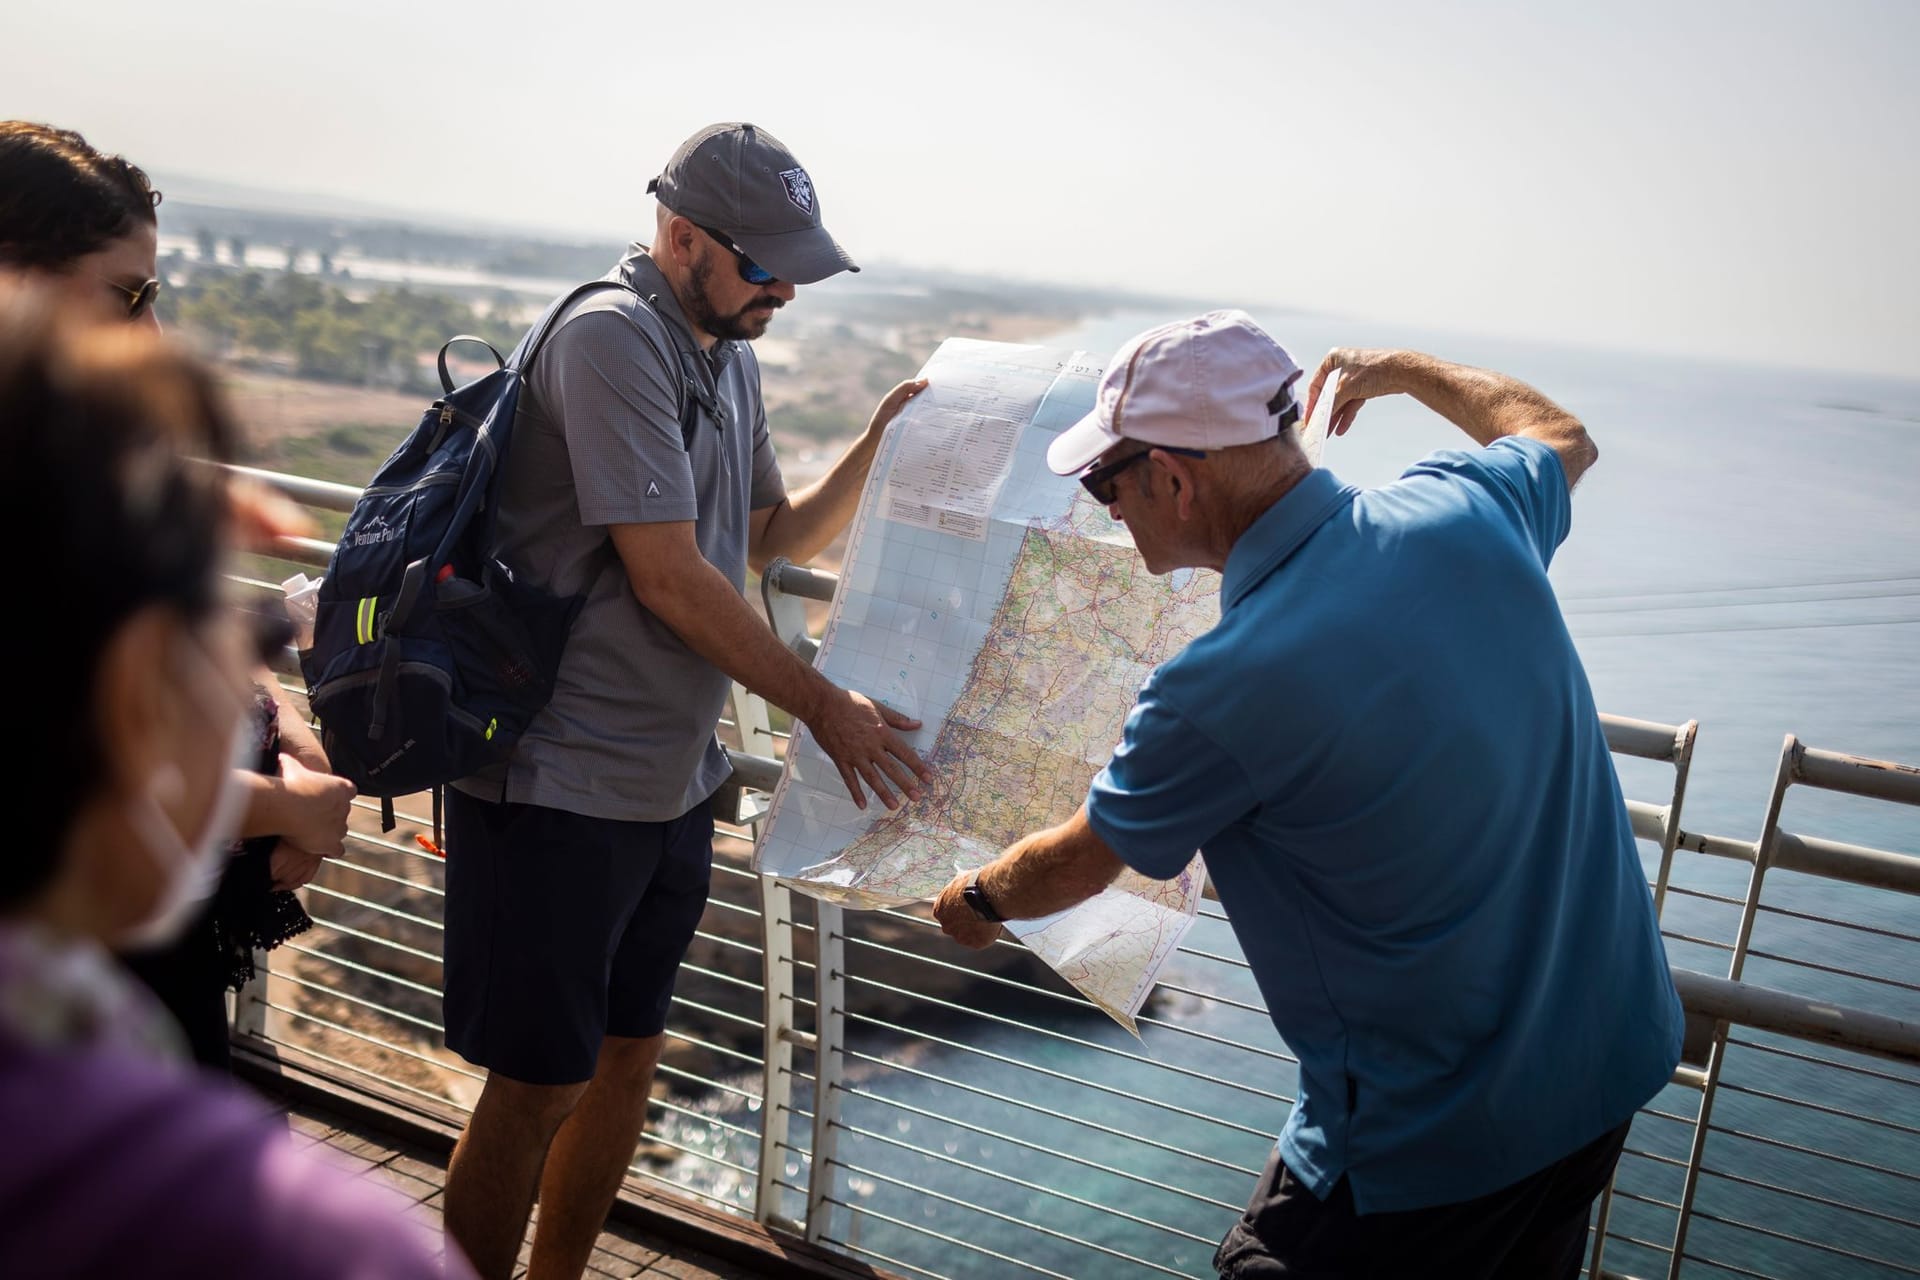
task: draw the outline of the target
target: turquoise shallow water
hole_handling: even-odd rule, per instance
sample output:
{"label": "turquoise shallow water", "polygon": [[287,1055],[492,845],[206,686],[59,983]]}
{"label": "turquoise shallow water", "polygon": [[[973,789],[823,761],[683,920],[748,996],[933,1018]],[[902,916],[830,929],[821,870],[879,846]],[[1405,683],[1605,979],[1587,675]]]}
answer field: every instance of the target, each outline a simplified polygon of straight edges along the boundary
{"label": "turquoise shallow water", "polygon": [[[1274,314],[1263,321],[1310,368],[1330,345],[1406,345],[1523,376],[1582,417],[1601,448],[1601,461],[1576,495],[1574,527],[1551,572],[1603,711],[1702,726],[1683,816],[1686,828],[1750,839],[1757,834],[1784,734],[1817,747],[1920,762],[1920,381],[1713,365]],[[1229,1004],[1165,992],[1151,1012],[1199,1037],[1148,1027],[1144,1048],[1102,1018],[1068,1018],[1044,1000],[1007,1013],[1193,1073],[1169,1078],[1160,1067],[934,1010],[919,1028],[952,1043],[915,1051],[902,1070],[861,1060],[899,1056],[896,1038],[856,1018],[850,1037],[855,1081],[841,1157],[878,1173],[846,1177],[836,1194],[888,1217],[836,1215],[834,1231],[898,1265],[957,1275],[1020,1274],[993,1254],[1074,1277],[1201,1273],[1283,1119],[1295,1077],[1265,1019]],[[1703,1182],[1690,1248],[1687,1275],[1884,1276],[1920,1265],[1920,1233],[1875,1214],[1920,1219],[1920,1087],[1745,1047],[1731,1053],[1715,1123],[1854,1160],[1827,1162],[1749,1137],[1715,1135],[1708,1162],[1737,1176]],[[1801,913],[1861,922],[1881,931],[1848,930],[1791,916],[1762,917],[1750,979],[1914,1019],[1920,1009],[1920,901],[1780,874],[1767,900]],[[1382,484],[1428,450],[1462,444],[1455,430],[1404,400],[1369,405],[1350,436],[1330,443],[1324,463],[1351,483]],[[1637,1124],[1623,1175],[1616,1230],[1662,1245],[1672,1236],[1672,1212],[1648,1202],[1675,1198],[1689,1127],[1653,1116]],[[1795,791],[1782,820],[1791,829],[1920,855],[1920,815],[1907,808]],[[1677,965],[1723,973],[1737,911],[1702,896],[1677,896],[1669,906],[1670,949]],[[1162,975],[1171,985],[1257,1001],[1243,970],[1183,955]],[[1683,860],[1675,883],[1698,894],[1739,895],[1745,867],[1696,857]],[[1064,340],[1102,357],[1138,329],[1171,315],[1100,320]],[[1629,760],[1621,770],[1630,797],[1667,800],[1671,771]],[[853,946],[849,969],[906,986],[913,966]],[[1666,1261],[1650,1247],[1611,1246],[1608,1269],[1663,1275]],[[1225,922],[1203,918],[1188,945],[1202,954],[1235,952]],[[1112,1128],[1109,1137],[995,1099],[1009,1093]],[[1735,1180],[1782,1184],[1868,1213],[1858,1215]],[[1691,1117],[1699,1095],[1669,1088],[1656,1106]],[[1019,1179],[994,1178],[907,1151],[912,1145]],[[946,1195],[1037,1225],[1018,1225],[951,1205]],[[1870,974],[1864,981],[1793,964],[1798,959]],[[915,1114],[918,1108],[977,1125],[982,1133]],[[1904,1127],[1890,1132],[1850,1117],[1876,1114]],[[1806,1247],[1794,1236],[1837,1242],[1844,1254]],[[1770,1094],[1817,1100],[1822,1110],[1787,1105]],[[1191,1115],[1128,1098],[1148,1092]],[[1141,1222],[1096,1212],[1073,1201],[1113,1207]],[[1108,1254],[1049,1233],[1090,1238]],[[1906,1081],[1920,1072],[1872,1065]]]}

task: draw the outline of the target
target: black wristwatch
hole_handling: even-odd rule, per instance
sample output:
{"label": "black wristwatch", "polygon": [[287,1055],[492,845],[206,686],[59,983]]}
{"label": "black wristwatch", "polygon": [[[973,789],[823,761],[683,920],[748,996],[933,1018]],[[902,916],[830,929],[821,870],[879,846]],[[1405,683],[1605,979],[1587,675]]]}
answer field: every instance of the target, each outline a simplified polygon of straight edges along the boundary
{"label": "black wristwatch", "polygon": [[979,883],[978,872],[963,886],[963,897],[966,903],[978,918],[986,922],[1003,923],[1006,918],[996,909]]}

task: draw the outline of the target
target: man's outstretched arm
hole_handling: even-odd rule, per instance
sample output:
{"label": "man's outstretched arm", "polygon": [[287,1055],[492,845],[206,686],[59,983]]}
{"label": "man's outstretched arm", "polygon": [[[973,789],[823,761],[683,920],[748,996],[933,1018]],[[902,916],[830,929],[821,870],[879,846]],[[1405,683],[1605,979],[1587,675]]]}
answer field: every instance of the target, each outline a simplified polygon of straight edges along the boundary
{"label": "man's outstretched arm", "polygon": [[931,771],[896,731],[919,728],[919,722],[831,683],[784,646],[725,577],[702,556],[695,540],[693,521],[612,525],[609,530],[635,596],[695,651],[739,683],[805,722],[821,749],[834,761],[854,801],[864,809],[863,783],[890,809],[900,804],[896,790],[910,800]]}
{"label": "man's outstretched arm", "polygon": [[1578,419],[1525,382],[1496,372],[1449,362],[1412,351],[1338,348],[1328,353],[1314,375],[1308,394],[1309,415],[1334,368],[1342,371],[1329,424],[1329,435],[1345,434],[1366,399],[1406,393],[1450,421],[1484,447],[1506,436],[1525,436],[1542,441],[1558,453],[1570,490],[1598,458],[1598,449]]}
{"label": "man's outstretched arm", "polygon": [[[1091,828],[1084,803],[1067,822],[1029,835],[1009,846],[1000,856],[977,871],[978,884],[996,911],[1008,920],[1037,919],[1077,905],[1106,889],[1124,868],[1124,863]],[[936,899],[934,914],[946,935],[962,945],[978,949],[990,944],[999,936],[1000,924],[982,920],[964,900],[964,889],[977,873],[970,871],[957,875]]]}
{"label": "man's outstretched arm", "polygon": [[803,564],[817,556],[851,521],[885,428],[905,405],[927,387],[927,382],[923,379],[899,383],[878,404],[865,431],[818,481],[770,506],[751,513],[748,558],[750,565],[757,573],[778,556]]}

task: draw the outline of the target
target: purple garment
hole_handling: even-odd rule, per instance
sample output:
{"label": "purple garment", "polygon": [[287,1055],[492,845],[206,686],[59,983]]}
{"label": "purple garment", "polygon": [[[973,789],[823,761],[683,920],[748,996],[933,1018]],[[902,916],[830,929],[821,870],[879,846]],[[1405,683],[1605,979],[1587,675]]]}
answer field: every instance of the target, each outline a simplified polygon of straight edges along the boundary
{"label": "purple garment", "polygon": [[278,1280],[361,1280],[472,1275],[452,1247],[443,1270],[431,1232],[401,1215],[404,1203],[392,1192],[294,1149],[285,1131],[260,1101],[219,1080],[152,1056],[123,1033],[78,1042],[45,1034],[54,1020],[5,1016],[20,1012],[21,972],[5,963],[21,955],[0,944],[0,1276],[274,1277]]}

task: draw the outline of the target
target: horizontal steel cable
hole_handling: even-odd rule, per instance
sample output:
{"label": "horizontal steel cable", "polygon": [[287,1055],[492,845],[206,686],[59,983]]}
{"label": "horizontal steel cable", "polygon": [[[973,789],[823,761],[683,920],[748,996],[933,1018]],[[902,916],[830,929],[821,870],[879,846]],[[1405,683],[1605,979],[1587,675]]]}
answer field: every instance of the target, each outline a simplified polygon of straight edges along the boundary
{"label": "horizontal steel cable", "polygon": [[1745,907],[1744,899],[1675,884],[1670,881],[1666,889],[1670,895],[1679,896],[1708,901],[1738,909]]}
{"label": "horizontal steel cable", "polygon": [[[701,1151],[654,1132],[648,1135],[648,1141],[702,1162],[726,1168],[749,1178],[757,1178],[757,1171],[736,1162]],[[629,1172],[640,1172],[644,1166],[641,1161],[635,1160],[628,1165]],[[692,1189],[666,1179],[669,1185],[681,1186],[684,1191]],[[657,1102],[650,1101],[649,1106],[658,1105]]]}
{"label": "horizontal steel cable", "polygon": [[756,945],[735,940],[702,931],[696,931],[695,937],[709,941],[726,948],[739,951],[756,956],[761,955],[761,948]]}
{"label": "horizontal steel cable", "polygon": [[318,1025],[389,1052],[417,1060],[441,1070],[482,1082],[486,1079],[483,1074],[442,1061],[305,1011],[266,1000],[261,1002],[268,1008]]}
{"label": "horizontal steel cable", "polygon": [[1677,1212],[1679,1205],[1642,1192],[1638,1192],[1616,1186],[1613,1193],[1615,1198],[1627,1200]]}
{"label": "horizontal steel cable", "polygon": [[409,889],[417,890],[432,896],[444,899],[446,891],[428,884],[409,880],[403,877],[342,858],[326,858],[325,867],[349,871],[375,879],[382,880]]}
{"label": "horizontal steel cable", "polygon": [[675,994],[672,998],[672,1003],[683,1008],[694,1010],[725,1021],[757,1030],[762,1028],[761,1020],[757,1017],[750,1017]]}
{"label": "horizontal steel cable", "polygon": [[1889,977],[1842,968],[1796,957],[1787,956],[1751,947],[1748,953],[1750,958],[1763,959],[1805,969],[1920,993],[1920,983],[1905,981]]}
{"label": "horizontal steel cable", "polygon": [[1058,1120],[1090,1132],[1123,1139],[1136,1144],[1251,1177],[1257,1177],[1260,1171],[1205,1154],[1055,1110],[1037,1103],[942,1076],[903,1063],[848,1049],[844,1055],[850,1059],[866,1062],[921,1079]]}
{"label": "horizontal steel cable", "polygon": [[444,1036],[445,1029],[442,1024],[388,1007],[372,1000],[352,994],[284,972],[276,972],[271,975],[272,980],[284,982],[307,989],[323,992],[329,996],[366,1008],[385,1016],[416,1025]]}
{"label": "horizontal steel cable", "polygon": [[1915,1230],[1920,1230],[1920,1220],[1907,1218],[1803,1191],[1727,1172],[1707,1165],[1703,1161],[1700,1172],[1723,1180],[1752,1188],[1776,1193],[1826,1207],[1864,1216]]}
{"label": "horizontal steel cable", "polygon": [[1833,1162],[1846,1166],[1920,1184],[1920,1173],[1913,1173],[1853,1157],[1812,1148],[1784,1140],[1715,1123],[1708,1126],[1710,1132]]}
{"label": "horizontal steel cable", "polygon": [[[764,1065],[762,1059],[749,1053],[707,1041],[675,1030],[670,1022],[664,1033],[669,1038],[757,1067]],[[673,999],[677,1003],[679,998]]]}
{"label": "horizontal steel cable", "polygon": [[1191,1119],[1206,1122],[1228,1130],[1270,1139],[1273,1135],[1263,1130],[1199,1112],[1114,1086],[1091,1081],[1063,1072],[924,1032],[917,1032],[871,1015],[849,1012],[849,1018],[933,1044],[1023,1069],[1045,1077]]}
{"label": "horizontal steel cable", "polygon": [[1904,1076],[1864,1064],[1839,1061],[1804,1052],[1729,1036],[1727,1042],[1732,1045],[1790,1059],[1823,1066],[1849,1073],[1920,1088],[1920,1078]]}
{"label": "horizontal steel cable", "polygon": [[[333,965],[371,976],[379,980],[438,998],[442,996],[441,990],[385,971],[298,943],[290,941],[281,945],[285,950],[313,957]],[[273,976],[286,976],[283,970],[271,968],[267,971]]]}
{"label": "horizontal steel cable", "polygon": [[387,947],[405,954],[437,964],[443,963],[442,956],[336,922],[319,915],[310,915],[315,925],[336,933]]}
{"label": "horizontal steel cable", "polygon": [[1818,923],[1910,943],[1920,944],[1920,935],[1890,928],[1781,907],[1761,902],[1757,908],[1759,912]]}
{"label": "horizontal steel cable", "polygon": [[309,884],[306,888],[307,892],[351,903],[385,915],[405,920],[411,923],[440,932],[445,932],[441,922],[414,915],[410,913],[317,884]]}
{"label": "horizontal steel cable", "polygon": [[1162,989],[1201,1000],[1219,1004],[1270,1019],[1270,1012],[1262,1006],[1241,1001],[1227,996],[1201,991],[1174,983],[1164,981],[1158,984]]}
{"label": "horizontal steel cable", "polygon": [[1884,1118],[1862,1115],[1847,1109],[1795,1098],[1746,1085],[1729,1082],[1723,1079],[1719,1086],[1722,1091],[1729,1091],[1852,1120],[1910,1135],[1920,1137],[1920,1128]]}
{"label": "horizontal steel cable", "polygon": [[682,962],[680,973],[690,973],[726,984],[757,992],[764,990],[761,983],[739,977],[717,970]]}
{"label": "horizontal steel cable", "polygon": [[[718,1128],[740,1137],[757,1141],[759,1137],[758,1130],[734,1124],[671,1102],[663,1098],[648,1098],[648,1108],[657,1108],[665,1112],[676,1115],[710,1128]],[[700,1078],[681,1073],[687,1079],[698,1081]]]}
{"label": "horizontal steel cable", "polygon": [[1920,1276],[1920,1269],[1896,1261],[1854,1251],[1835,1245],[1809,1239],[1786,1232],[1703,1210],[1696,1206],[1692,1214],[1693,1218],[1717,1223],[1723,1226],[1752,1232],[1768,1238],[1801,1245],[1820,1252],[1857,1261],[1887,1267],[1907,1275]]}
{"label": "horizontal steel cable", "polygon": [[1671,1167],[1683,1169],[1687,1167],[1687,1161],[1682,1159],[1632,1147],[1623,1147],[1622,1156],[1629,1155]]}
{"label": "horizontal steel cable", "polygon": [[854,1125],[837,1120],[833,1125],[846,1132],[927,1157],[939,1163],[953,1166],[998,1181],[1057,1198],[1078,1206],[1203,1244],[1213,1244],[1217,1241],[1190,1232],[1003,1172]]}
{"label": "horizontal steel cable", "polygon": [[1685,1261],[1697,1263],[1752,1280],[1780,1280],[1774,1273],[1755,1271],[1745,1267],[1722,1261],[1689,1250],[1681,1255]]}
{"label": "horizontal steel cable", "polygon": [[915,1192],[921,1196],[972,1212],[1113,1258],[1186,1280],[1183,1273],[1114,1248],[1083,1239],[1037,1223],[915,1184],[891,1175],[836,1159],[832,1165],[865,1178]]}
{"label": "horizontal steel cable", "polygon": [[[679,1068],[663,1062],[655,1066],[656,1074],[700,1085],[715,1091],[727,1094],[751,1103],[764,1101],[760,1094]],[[727,1124],[715,1117],[714,1123]],[[750,1130],[756,1137],[759,1130]]]}
{"label": "horizontal steel cable", "polygon": [[[853,1257],[869,1259],[898,1270],[928,1277],[932,1280],[949,1280],[944,1275],[896,1258],[867,1246],[856,1244],[822,1233],[821,1240],[843,1250]],[[839,1204],[838,1200],[827,1203]]]}
{"label": "horizontal steel cable", "polygon": [[830,1195],[822,1198],[824,1202],[836,1205],[863,1216],[872,1218],[985,1256],[1035,1274],[1050,1277],[1054,1280],[1074,1280],[1074,1278],[996,1251],[978,1243],[961,1239],[871,1208],[837,1199]]}
{"label": "horizontal steel cable", "polygon": [[842,1084],[838,1087],[848,1096],[882,1104],[927,1119],[1027,1150],[1046,1155],[1077,1166],[1120,1178],[1155,1190],[1179,1195],[1198,1202],[1232,1212],[1238,1212],[1243,1206],[1229,1203],[1180,1186],[1162,1182],[1075,1154],[1047,1146],[855,1087]]}

